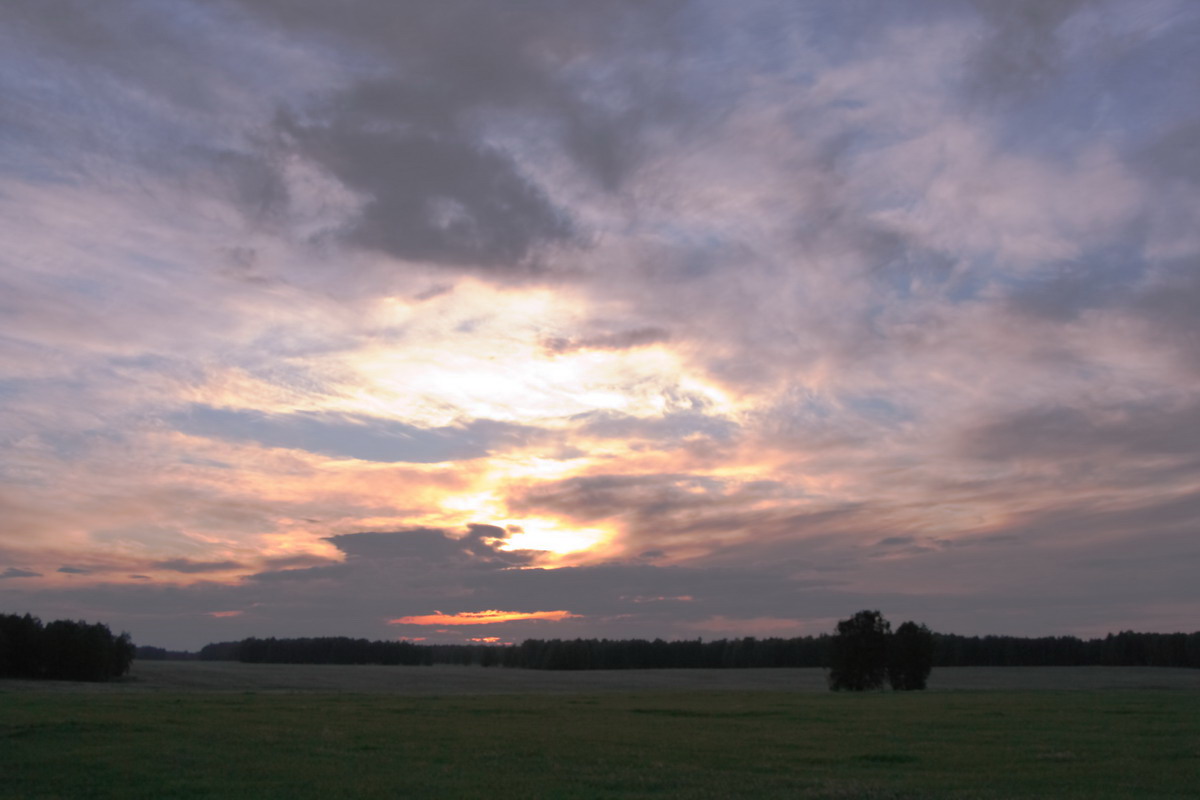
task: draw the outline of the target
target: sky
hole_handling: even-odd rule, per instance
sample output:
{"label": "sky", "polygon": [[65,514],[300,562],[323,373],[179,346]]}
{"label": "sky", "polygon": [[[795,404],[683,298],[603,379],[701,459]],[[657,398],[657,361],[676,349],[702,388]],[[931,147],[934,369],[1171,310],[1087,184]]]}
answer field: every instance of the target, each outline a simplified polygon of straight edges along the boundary
{"label": "sky", "polygon": [[817,2],[462,0],[11,0],[0,5],[0,612],[105,622],[141,643],[185,649],[248,636],[347,636],[439,642],[816,635],[864,607],[951,633],[1031,635],[1196,630],[1200,616],[1200,5],[1190,0],[933,0]]}

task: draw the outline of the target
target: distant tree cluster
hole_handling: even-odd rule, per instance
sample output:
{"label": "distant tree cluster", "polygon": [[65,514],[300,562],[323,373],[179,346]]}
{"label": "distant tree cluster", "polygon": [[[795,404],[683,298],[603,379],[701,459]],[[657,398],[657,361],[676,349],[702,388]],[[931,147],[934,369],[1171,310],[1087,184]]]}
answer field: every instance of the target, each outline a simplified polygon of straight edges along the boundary
{"label": "distant tree cluster", "polygon": [[862,691],[882,688],[885,678],[893,689],[901,691],[924,690],[934,662],[935,638],[926,626],[909,621],[904,623],[893,633],[888,622],[879,611],[865,610],[839,622],[830,643],[829,686],[834,691]]}
{"label": "distant tree cluster", "polygon": [[127,634],[113,635],[107,625],[81,621],[59,620],[43,625],[40,619],[27,615],[0,615],[0,677],[85,681],[104,681],[119,677],[127,672],[134,657],[135,649]]}

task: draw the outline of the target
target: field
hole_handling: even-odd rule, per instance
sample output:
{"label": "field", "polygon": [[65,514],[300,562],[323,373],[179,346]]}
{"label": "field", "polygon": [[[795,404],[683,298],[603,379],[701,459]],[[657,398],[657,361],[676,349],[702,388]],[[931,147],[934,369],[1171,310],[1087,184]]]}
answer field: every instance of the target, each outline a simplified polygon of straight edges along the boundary
{"label": "field", "polygon": [[0,798],[448,797],[645,798],[696,797],[882,798],[1200,798],[1200,674],[1193,670],[1098,668],[936,670],[929,693],[848,695],[824,692],[818,670],[762,670],[558,673],[472,668],[333,667],[144,662],[136,665],[134,680],[108,685],[0,683]]}

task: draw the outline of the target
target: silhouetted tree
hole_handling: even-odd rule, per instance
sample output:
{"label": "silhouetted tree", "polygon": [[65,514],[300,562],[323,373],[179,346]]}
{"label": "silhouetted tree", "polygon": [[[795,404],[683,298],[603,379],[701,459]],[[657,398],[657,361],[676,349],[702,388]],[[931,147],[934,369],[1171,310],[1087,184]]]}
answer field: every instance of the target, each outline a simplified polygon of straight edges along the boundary
{"label": "silhouetted tree", "polygon": [[906,621],[900,625],[888,640],[887,661],[888,680],[893,690],[924,690],[933,665],[934,645],[933,635],[925,625],[919,625],[911,621]]}
{"label": "silhouetted tree", "polygon": [[861,691],[881,688],[885,677],[887,666],[887,647],[890,625],[879,611],[862,610],[847,620],[839,621],[831,643],[828,682],[831,690]]}

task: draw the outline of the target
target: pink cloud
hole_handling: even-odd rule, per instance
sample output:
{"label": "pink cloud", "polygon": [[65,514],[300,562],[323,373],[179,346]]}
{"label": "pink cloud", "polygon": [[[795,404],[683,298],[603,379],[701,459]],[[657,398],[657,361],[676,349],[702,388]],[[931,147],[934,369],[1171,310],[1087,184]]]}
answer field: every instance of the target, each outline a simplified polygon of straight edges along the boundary
{"label": "pink cloud", "polygon": [[450,625],[454,626],[492,624],[502,622],[529,620],[546,620],[559,621],[581,616],[564,610],[525,612],[518,612],[495,610],[487,610],[475,612],[463,612],[455,614],[447,614],[437,611],[431,615],[406,616],[388,621],[388,624],[439,625]]}

